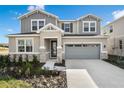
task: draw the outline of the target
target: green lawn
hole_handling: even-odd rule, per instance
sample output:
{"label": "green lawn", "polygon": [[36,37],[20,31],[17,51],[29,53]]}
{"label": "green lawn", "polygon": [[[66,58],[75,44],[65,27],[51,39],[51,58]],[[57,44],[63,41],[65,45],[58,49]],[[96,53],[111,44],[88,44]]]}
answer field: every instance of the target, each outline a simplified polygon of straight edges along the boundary
{"label": "green lawn", "polygon": [[0,80],[0,88],[31,88],[32,86],[26,82],[21,80],[9,79],[11,80]]}

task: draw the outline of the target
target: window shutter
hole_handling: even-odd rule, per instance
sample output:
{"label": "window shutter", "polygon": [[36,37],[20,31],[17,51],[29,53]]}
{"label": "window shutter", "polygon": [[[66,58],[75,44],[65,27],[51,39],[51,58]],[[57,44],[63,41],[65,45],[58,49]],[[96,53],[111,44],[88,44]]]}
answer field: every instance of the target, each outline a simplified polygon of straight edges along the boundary
{"label": "window shutter", "polygon": [[70,32],[73,32],[73,23],[70,23]]}
{"label": "window shutter", "polygon": [[64,23],[62,23],[62,30],[64,30]]}

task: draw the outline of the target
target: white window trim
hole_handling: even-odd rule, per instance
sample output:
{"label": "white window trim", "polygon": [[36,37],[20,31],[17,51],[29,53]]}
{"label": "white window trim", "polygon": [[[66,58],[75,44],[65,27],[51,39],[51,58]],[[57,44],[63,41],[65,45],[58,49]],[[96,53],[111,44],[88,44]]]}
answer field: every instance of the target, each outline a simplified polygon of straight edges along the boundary
{"label": "white window trim", "polygon": [[[65,31],[65,24],[69,24],[69,28],[68,26],[69,30],[70,33],[71,29],[70,22],[64,22],[64,30],[67,34],[68,32]],[[67,27],[66,26],[66,28],[67,28]]]}
{"label": "white window trim", "polygon": [[[81,21],[83,22],[82,26],[83,24],[83,32],[85,33],[89,33],[89,32],[93,33],[96,32],[96,28],[97,30],[96,25],[96,21]],[[84,31],[84,23],[89,23],[89,31]],[[90,23],[95,23],[95,31],[90,31]]]}
{"label": "white window trim", "polygon": [[[16,38],[16,53],[21,54],[25,54],[29,53],[29,54],[33,52],[34,52],[34,39],[32,38]],[[32,40],[32,52],[26,52],[26,48],[25,47],[25,52],[19,52],[18,49],[18,40],[26,40],[24,41],[28,40]]]}
{"label": "white window trim", "polygon": [[[44,27],[45,25],[45,19],[31,19],[31,32],[34,32],[39,30],[39,21],[44,21]],[[37,30],[32,30],[32,21],[37,21]]]}

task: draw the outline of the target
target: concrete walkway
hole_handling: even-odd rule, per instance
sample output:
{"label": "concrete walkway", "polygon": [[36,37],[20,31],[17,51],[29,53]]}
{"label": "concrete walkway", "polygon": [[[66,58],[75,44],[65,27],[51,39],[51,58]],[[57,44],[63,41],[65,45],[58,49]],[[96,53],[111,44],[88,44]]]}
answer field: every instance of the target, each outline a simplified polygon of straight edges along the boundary
{"label": "concrete walkway", "polygon": [[68,69],[66,70],[67,78],[67,82],[68,88],[97,88],[97,86],[92,79],[88,73],[87,70],[83,69]]}

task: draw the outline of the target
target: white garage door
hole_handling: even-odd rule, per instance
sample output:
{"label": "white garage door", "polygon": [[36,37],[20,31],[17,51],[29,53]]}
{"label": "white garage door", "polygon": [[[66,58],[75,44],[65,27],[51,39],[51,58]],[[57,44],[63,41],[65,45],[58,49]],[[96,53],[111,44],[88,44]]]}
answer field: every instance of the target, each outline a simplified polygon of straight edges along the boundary
{"label": "white garage door", "polygon": [[68,44],[66,45],[65,46],[65,58],[68,59],[99,59],[100,57],[100,44]]}

